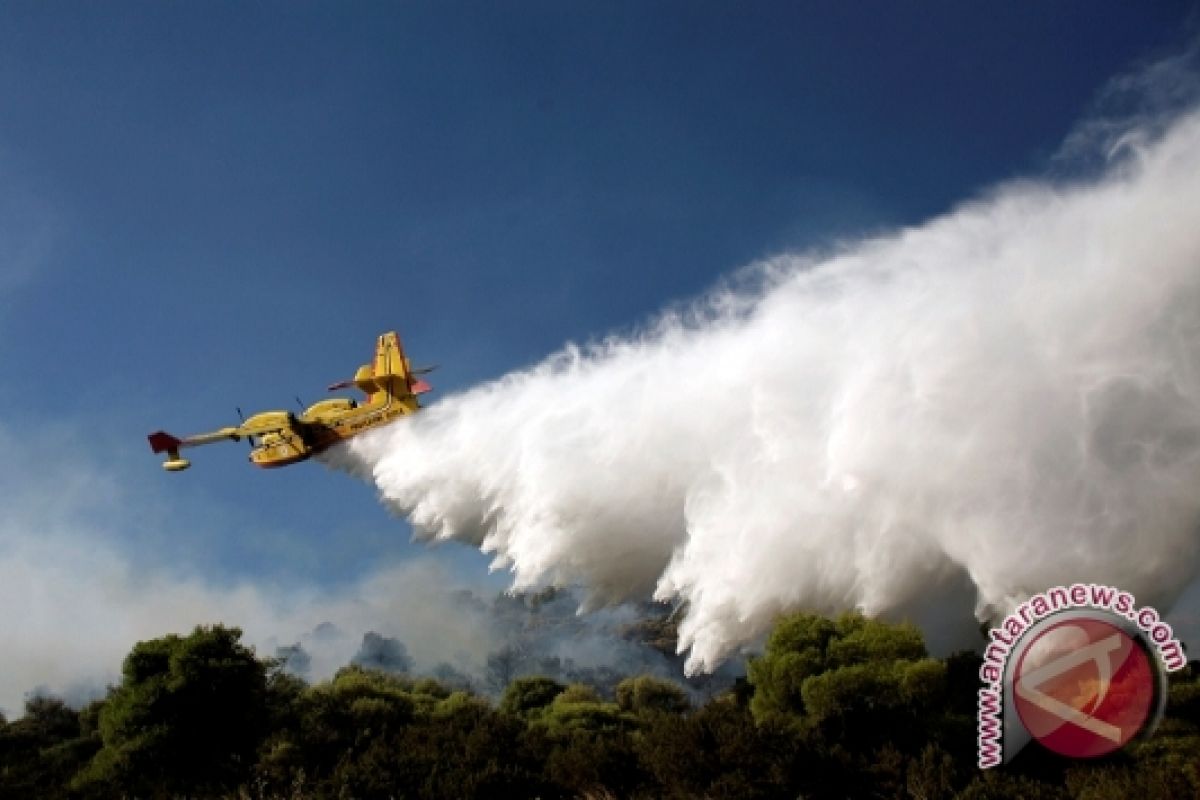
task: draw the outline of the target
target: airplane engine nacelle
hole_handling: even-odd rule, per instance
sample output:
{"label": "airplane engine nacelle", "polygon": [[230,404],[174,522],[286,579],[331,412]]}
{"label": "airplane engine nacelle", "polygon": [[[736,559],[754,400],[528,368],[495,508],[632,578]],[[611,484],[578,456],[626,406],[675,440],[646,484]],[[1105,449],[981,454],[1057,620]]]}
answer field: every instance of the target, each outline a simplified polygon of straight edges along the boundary
{"label": "airplane engine nacelle", "polygon": [[287,411],[268,411],[251,416],[240,426],[245,430],[274,430],[282,428],[292,428],[295,421],[294,415]]}
{"label": "airplane engine nacelle", "polygon": [[307,421],[316,420],[331,415],[335,416],[355,409],[357,405],[354,401],[347,399],[335,398],[318,402],[307,409],[301,417]]}

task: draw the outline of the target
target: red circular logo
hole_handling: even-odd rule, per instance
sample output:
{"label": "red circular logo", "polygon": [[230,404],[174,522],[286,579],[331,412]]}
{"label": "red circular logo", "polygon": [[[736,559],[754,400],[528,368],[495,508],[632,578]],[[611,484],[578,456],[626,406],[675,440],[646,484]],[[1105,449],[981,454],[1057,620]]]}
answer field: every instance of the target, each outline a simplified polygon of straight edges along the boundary
{"label": "red circular logo", "polygon": [[1037,633],[1020,657],[1013,675],[1014,702],[1018,715],[1028,732],[1046,747],[1065,756],[1081,758],[1101,756],[1123,747],[1152,721],[1157,680],[1147,650],[1129,634],[1113,624],[1094,618],[1064,620]]}

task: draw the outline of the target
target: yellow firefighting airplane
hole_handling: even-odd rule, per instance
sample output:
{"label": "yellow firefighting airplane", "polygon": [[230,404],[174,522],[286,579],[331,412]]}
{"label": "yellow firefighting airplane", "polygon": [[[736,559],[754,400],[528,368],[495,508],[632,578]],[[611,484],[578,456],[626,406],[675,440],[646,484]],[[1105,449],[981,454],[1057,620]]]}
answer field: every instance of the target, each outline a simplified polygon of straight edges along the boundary
{"label": "yellow firefighting airplane", "polygon": [[384,425],[401,416],[415,413],[420,407],[418,396],[432,388],[418,377],[433,368],[413,370],[394,331],[378,337],[374,363],[359,367],[353,379],[330,385],[329,391],[354,386],[364,392],[367,398],[361,404],[351,399],[329,399],[314,404],[298,416],[288,411],[269,411],[255,414],[238,425],[180,439],[161,430],[148,436],[153,453],[167,453],[163,467],[170,472],[189,468],[190,461],[180,456],[180,449],[226,440],[248,438],[252,446],[249,459],[255,465],[265,468],[281,467],[304,460],[338,442],[370,429]]}

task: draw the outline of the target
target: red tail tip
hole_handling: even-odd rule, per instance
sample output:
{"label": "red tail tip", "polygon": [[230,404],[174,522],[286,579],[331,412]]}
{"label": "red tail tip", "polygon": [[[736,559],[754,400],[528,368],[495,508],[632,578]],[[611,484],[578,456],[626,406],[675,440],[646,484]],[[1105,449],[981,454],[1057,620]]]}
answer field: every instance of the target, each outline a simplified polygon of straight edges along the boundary
{"label": "red tail tip", "polygon": [[180,440],[164,431],[159,431],[149,435],[147,437],[153,452],[158,453],[168,451],[177,447],[181,443]]}

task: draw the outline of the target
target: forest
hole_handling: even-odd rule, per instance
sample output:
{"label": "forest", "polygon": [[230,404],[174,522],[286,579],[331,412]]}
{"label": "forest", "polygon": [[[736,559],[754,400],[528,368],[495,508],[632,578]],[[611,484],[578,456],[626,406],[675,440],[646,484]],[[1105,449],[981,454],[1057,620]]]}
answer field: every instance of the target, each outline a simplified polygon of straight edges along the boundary
{"label": "forest", "polygon": [[0,798],[227,798],[244,800],[435,798],[888,798],[988,800],[1006,798],[1103,800],[1200,798],[1200,661],[1171,675],[1165,717],[1154,735],[1102,760],[1068,761],[1032,745],[1004,767],[981,772],[975,764],[979,656],[967,650],[944,658],[930,657],[918,628],[848,614],[832,619],[798,612],[779,619],[760,654],[749,659],[745,675],[705,694],[660,675],[632,674],[594,684],[545,675],[515,674],[493,693],[452,679],[407,675],[403,658],[351,664],[326,681],[308,682],[287,668],[287,657],[259,657],[236,628],[215,625],[137,643],[124,660],[120,681],[103,696],[78,709],[51,695],[30,697],[20,718],[0,719]]}

